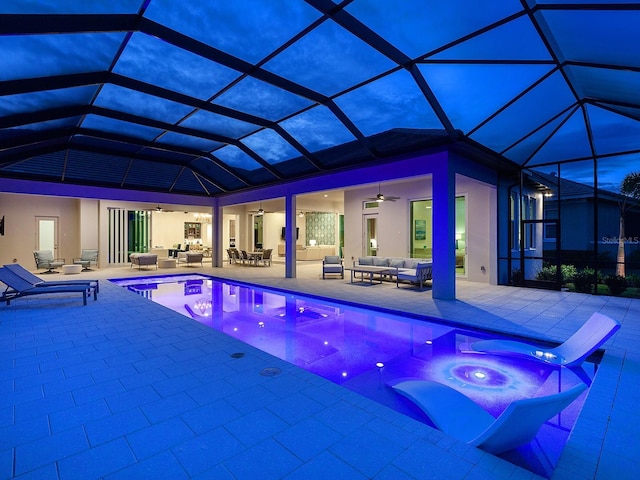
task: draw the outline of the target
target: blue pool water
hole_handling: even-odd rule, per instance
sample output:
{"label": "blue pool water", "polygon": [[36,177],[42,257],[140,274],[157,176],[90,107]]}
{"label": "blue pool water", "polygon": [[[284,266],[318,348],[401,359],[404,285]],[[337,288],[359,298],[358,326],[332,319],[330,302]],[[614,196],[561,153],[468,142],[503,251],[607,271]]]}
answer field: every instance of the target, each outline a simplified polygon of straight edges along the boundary
{"label": "blue pool water", "polygon": [[[592,378],[595,365],[587,363],[580,379],[572,370],[560,369],[537,362],[482,354],[470,351],[469,345],[479,339],[497,337],[487,333],[429,319],[410,318],[292,293],[214,279],[200,275],[178,275],[170,277],[150,277],[112,281],[153,301],[271,354],[426,423],[428,419],[415,405],[386,386],[386,382],[402,377],[415,377],[437,381],[457,389],[497,416],[514,400],[551,394]],[[534,442],[501,456],[542,476],[550,476],[584,401],[585,394],[560,414],[545,424]]]}

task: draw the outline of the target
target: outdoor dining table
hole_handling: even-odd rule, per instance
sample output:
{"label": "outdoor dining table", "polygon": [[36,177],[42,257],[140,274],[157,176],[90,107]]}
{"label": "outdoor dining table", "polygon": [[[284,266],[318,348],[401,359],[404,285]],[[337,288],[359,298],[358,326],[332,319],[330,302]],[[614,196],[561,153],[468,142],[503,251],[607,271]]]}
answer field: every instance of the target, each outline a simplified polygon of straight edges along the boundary
{"label": "outdoor dining table", "polygon": [[262,260],[263,255],[264,251],[255,251],[251,252],[247,252],[250,262],[252,261],[255,266],[257,266],[259,261]]}

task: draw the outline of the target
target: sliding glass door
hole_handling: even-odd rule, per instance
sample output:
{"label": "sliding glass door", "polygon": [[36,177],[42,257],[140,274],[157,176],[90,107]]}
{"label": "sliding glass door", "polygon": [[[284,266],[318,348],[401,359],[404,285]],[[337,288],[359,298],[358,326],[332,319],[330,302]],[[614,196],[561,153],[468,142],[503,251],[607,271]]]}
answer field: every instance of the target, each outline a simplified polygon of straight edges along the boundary
{"label": "sliding glass door", "polygon": [[[419,258],[432,259],[432,251],[433,235],[438,233],[433,231],[432,216],[432,199],[411,201],[411,214],[410,253],[413,258]],[[455,238],[451,240],[455,242],[456,260],[456,274],[462,276],[466,276],[467,252],[467,233],[466,196],[457,196],[455,204]]]}

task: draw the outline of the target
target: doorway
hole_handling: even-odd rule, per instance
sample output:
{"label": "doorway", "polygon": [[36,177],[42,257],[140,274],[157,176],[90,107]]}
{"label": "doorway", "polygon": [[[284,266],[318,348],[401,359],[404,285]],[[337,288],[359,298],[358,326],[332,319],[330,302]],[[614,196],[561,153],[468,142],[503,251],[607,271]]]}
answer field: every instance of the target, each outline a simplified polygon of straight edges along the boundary
{"label": "doorway", "polygon": [[263,230],[264,222],[263,215],[254,215],[253,218],[254,233],[253,238],[253,250],[263,249]]}
{"label": "doorway", "polygon": [[366,256],[377,256],[377,252],[379,247],[377,240],[377,214],[372,215],[363,215],[365,236],[363,244],[364,248],[363,254]]}
{"label": "doorway", "polygon": [[[432,259],[433,230],[432,219],[432,199],[411,201],[410,205],[411,213],[410,251],[413,258],[419,258]],[[455,203],[455,255],[456,275],[462,277],[467,277],[467,218],[466,195],[456,196]]]}
{"label": "doorway", "polygon": [[58,227],[59,217],[44,217],[36,216],[36,239],[35,246],[36,250],[50,250],[53,254],[53,258],[59,258],[58,251]]}
{"label": "doorway", "polygon": [[467,278],[467,229],[466,196],[457,196],[455,200],[455,245],[456,267],[456,275]]}

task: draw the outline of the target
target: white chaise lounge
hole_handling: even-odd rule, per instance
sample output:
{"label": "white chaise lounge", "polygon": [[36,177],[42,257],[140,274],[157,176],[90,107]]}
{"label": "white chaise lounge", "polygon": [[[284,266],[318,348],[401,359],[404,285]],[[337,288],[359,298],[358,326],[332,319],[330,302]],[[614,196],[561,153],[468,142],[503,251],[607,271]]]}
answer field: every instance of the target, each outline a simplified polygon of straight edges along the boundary
{"label": "white chaise lounge", "polygon": [[523,342],[508,340],[483,340],[470,344],[471,349],[478,352],[506,355],[524,356],[547,363],[569,367],[576,367],[583,363],[585,359],[606,342],[620,327],[619,322],[605,315],[595,312],[584,325],[562,344],[555,347],[538,346]]}
{"label": "white chaise lounge", "polygon": [[516,448],[533,440],[541,426],[573,402],[587,387],[582,383],[562,392],[542,397],[522,399],[512,402],[496,419],[475,402],[453,388],[436,382],[423,380],[402,380],[387,384],[392,388],[415,403],[426,414],[436,427],[445,433],[466,443],[494,454],[499,454]]}

